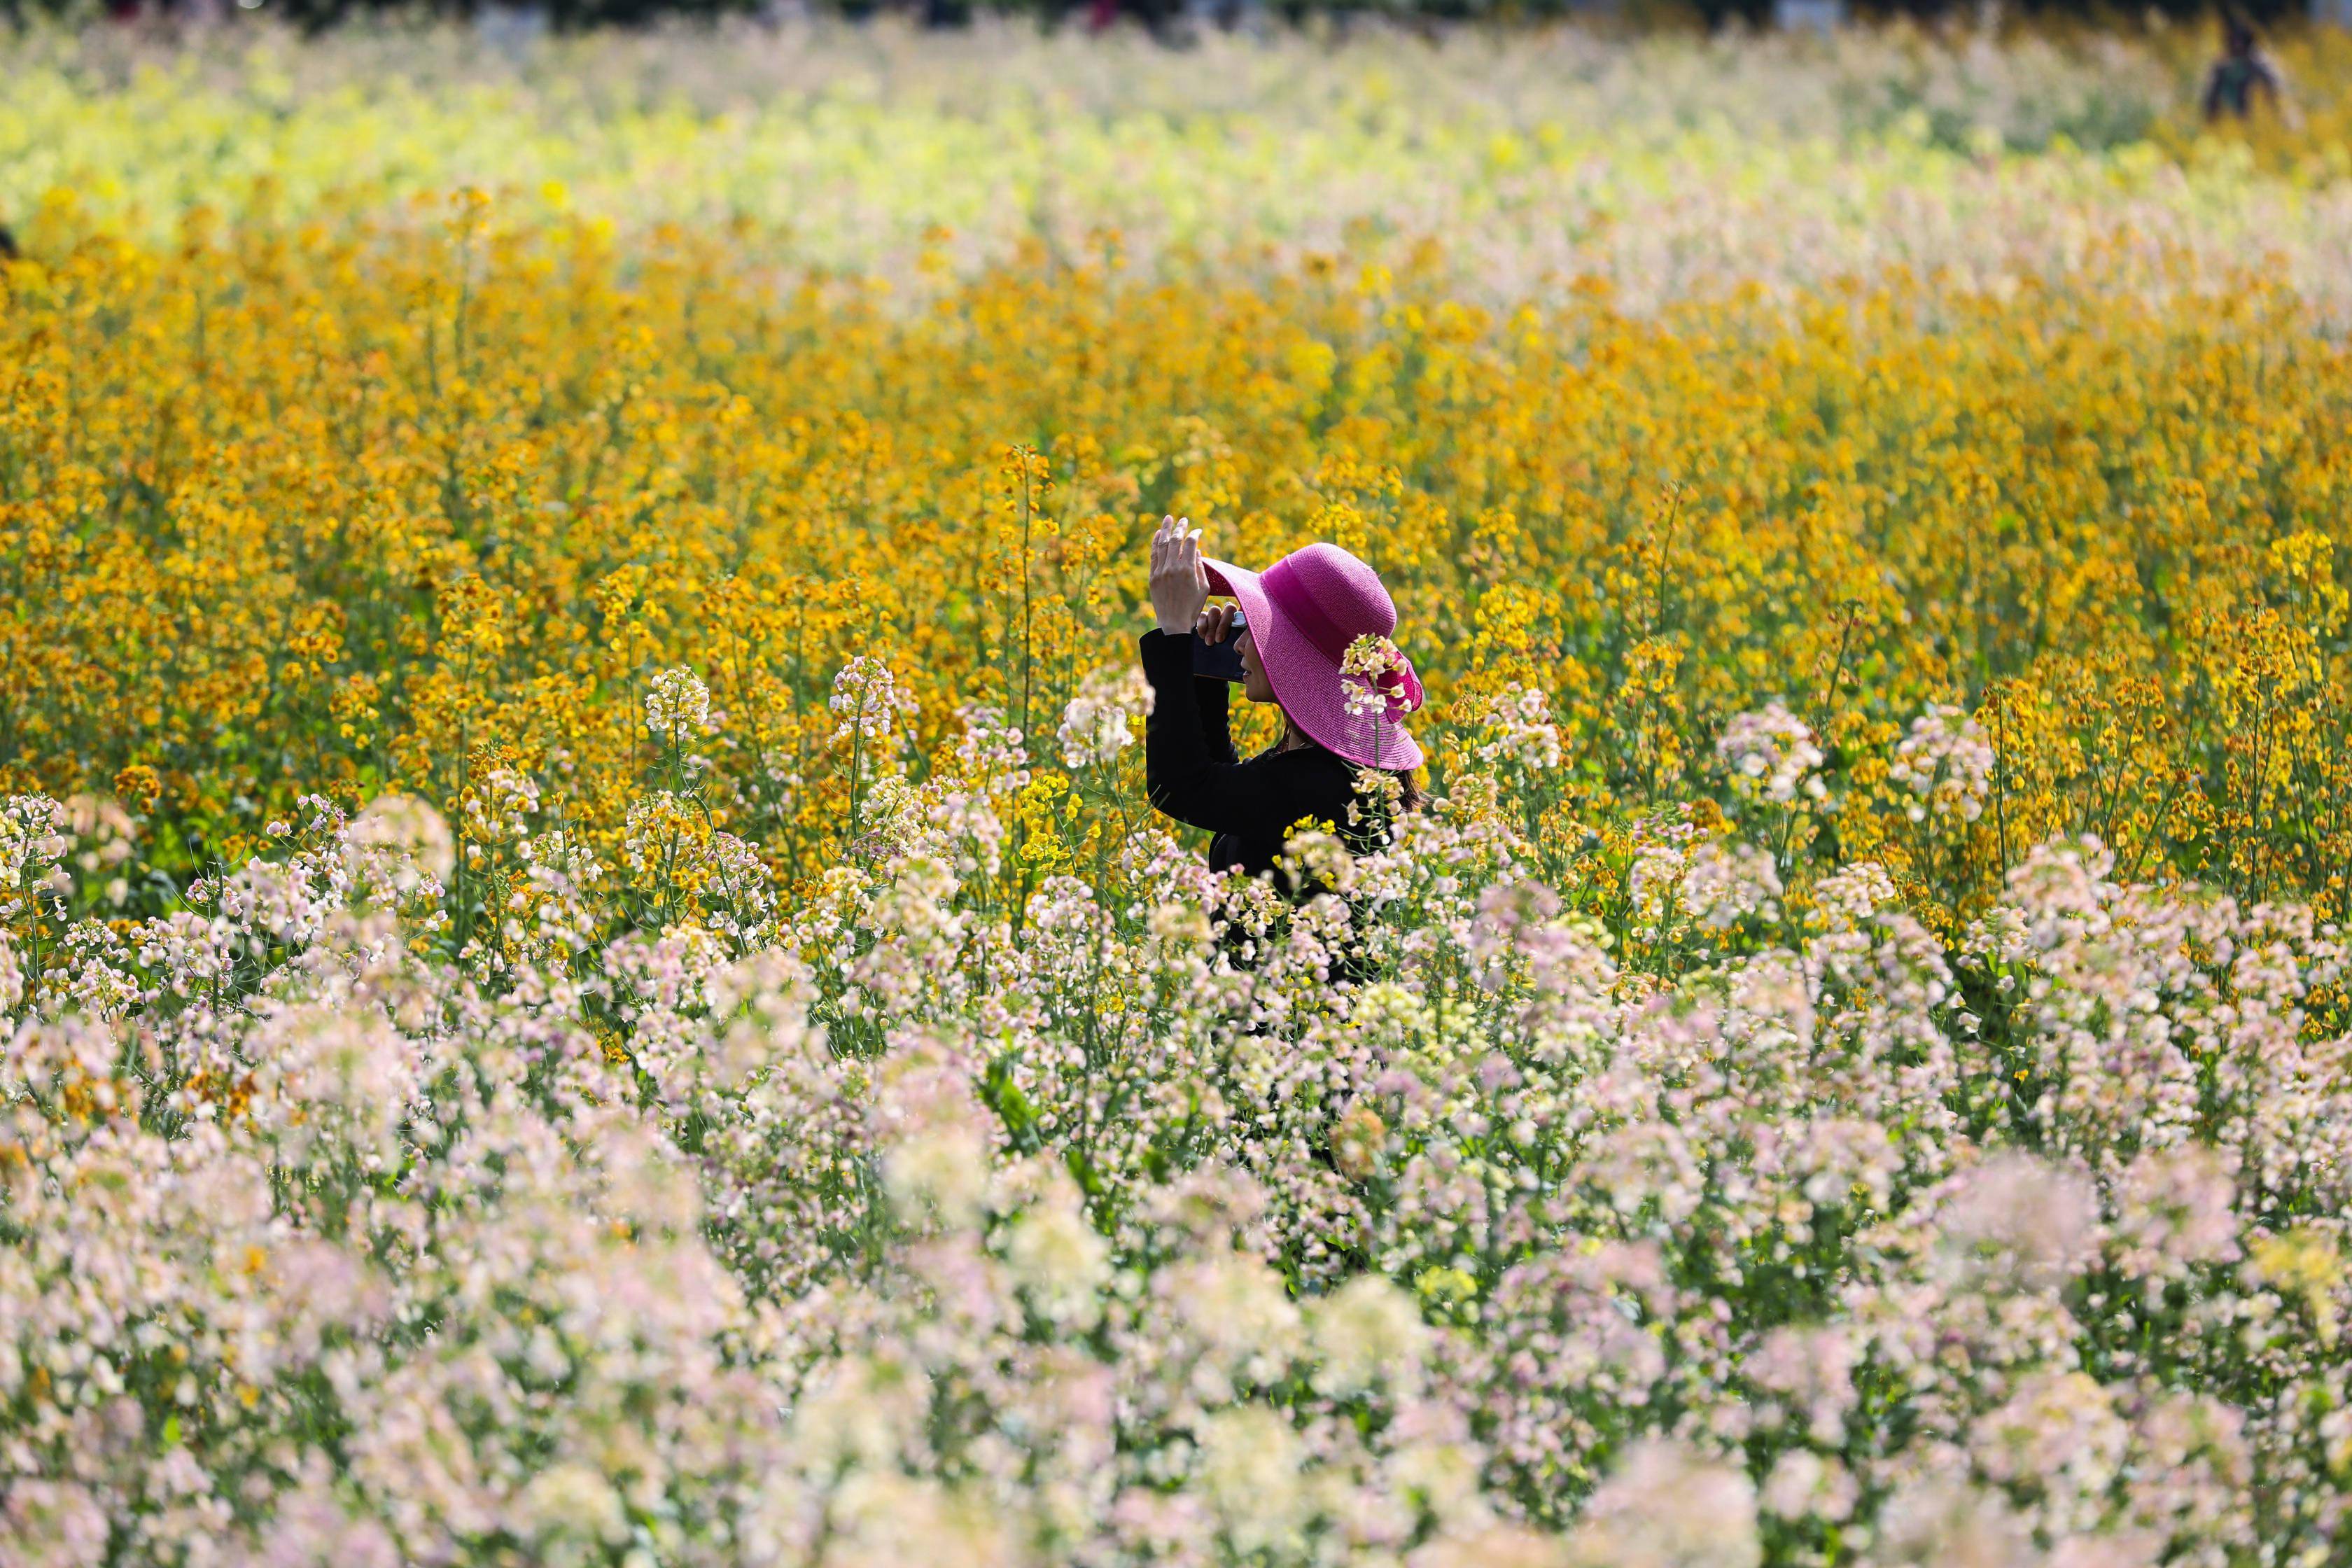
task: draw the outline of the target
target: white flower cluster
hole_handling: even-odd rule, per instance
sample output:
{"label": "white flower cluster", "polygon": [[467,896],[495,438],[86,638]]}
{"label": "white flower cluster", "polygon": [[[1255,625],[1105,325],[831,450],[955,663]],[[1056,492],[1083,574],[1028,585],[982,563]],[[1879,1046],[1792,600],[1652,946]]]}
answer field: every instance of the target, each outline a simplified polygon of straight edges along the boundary
{"label": "white flower cluster", "polygon": [[1684,868],[1680,889],[1681,904],[1702,930],[1721,931],[1748,918],[1778,919],[1782,883],[1770,854],[1752,846],[1707,842],[1691,852]]}
{"label": "white flower cluster", "polygon": [[41,795],[16,795],[0,805],[0,894],[14,893],[26,884],[46,882],[69,846],[65,833],[69,816],[63,804]]}
{"label": "white flower cluster", "polygon": [[1557,770],[1563,758],[1558,725],[1552,721],[1549,700],[1542,690],[1512,682],[1475,704],[1465,717],[1465,727],[1475,738],[1470,752],[1482,767],[1508,766],[1528,771]]}
{"label": "white flower cluster", "polygon": [[983,794],[992,797],[1016,795],[1031,781],[1031,765],[1024,731],[1010,722],[1002,709],[989,705],[968,705],[959,711],[962,728],[953,752],[960,775],[973,784]]}
{"label": "white flower cluster", "polygon": [[1738,714],[1728,722],[1717,742],[1717,753],[1728,770],[1733,793],[1749,804],[1792,805],[1801,798],[1820,799],[1826,790],[1819,771],[1826,759],[1811,727],[1776,700],[1759,710]]}
{"label": "white flower cluster", "polygon": [[1105,667],[1084,678],[1077,694],[1068,702],[1056,734],[1065,765],[1071,769],[1109,766],[1134,740],[1136,723],[1148,719],[1153,710],[1154,693],[1139,670],[1121,667]]}
{"label": "white flower cluster", "polygon": [[417,868],[436,880],[447,880],[456,867],[455,843],[446,822],[438,812],[415,798],[400,795],[383,795],[369,804],[352,823],[342,837],[351,853],[351,872],[356,881],[381,873],[382,858],[374,850],[410,859]]}
{"label": "white flower cluster", "polygon": [[1346,712],[1356,718],[1377,717],[1391,710],[1391,698],[1383,682],[1394,682],[1404,665],[1403,654],[1390,638],[1367,634],[1355,638],[1343,652],[1340,668]]}
{"label": "white flower cluster", "polygon": [[[2343,975],[2344,951],[2303,911],[2118,886],[2095,843],[2037,849],[1963,941],[1940,941],[1867,863],[1816,883],[1810,924],[1790,920],[1763,851],[1667,821],[1639,846],[1635,894],[1673,933],[1743,931],[1687,972],[1609,943],[1579,892],[1529,882],[1501,845],[1439,809],[1349,872],[1370,922],[1333,897],[1294,907],[1143,832],[1100,860],[1103,886],[1050,872],[1012,910],[962,879],[990,795],[976,773],[877,783],[882,847],[790,894],[695,801],[656,795],[631,813],[623,879],[538,816],[526,777],[488,773],[468,805],[467,941],[446,942],[449,829],[421,802],[390,796],[352,820],[310,799],[269,851],[148,918],[74,918],[125,865],[108,814],[11,804],[34,875],[65,874],[58,896],[0,903],[0,1392],[14,1417],[0,1514],[8,1562],[677,1563],[694,1566],[1045,1562],[1762,1568],[1836,1535],[1866,1564],[2332,1562],[2352,1370],[2352,1120],[2342,1104],[2352,1047],[2310,1026],[2309,996]],[[1339,955],[1370,957],[1381,979],[1335,984]],[[1958,998],[2006,996],[2005,1016],[1968,1022]]]}
{"label": "white flower cluster", "polygon": [[1954,816],[1971,823],[1982,815],[1995,763],[1994,751],[1980,727],[1958,707],[1937,703],[1914,720],[1905,739],[1897,745],[1887,773],[1893,783],[1909,788],[1919,800],[1908,811],[1913,821],[1924,821],[1928,815]]}
{"label": "white flower cluster", "polygon": [[1883,865],[1874,859],[1853,863],[1815,881],[1812,889],[1815,921],[1835,930],[1849,931],[1864,925],[1879,910],[1895,905],[1898,892]]}
{"label": "white flower cluster", "polygon": [[709,690],[690,668],[681,666],[656,674],[651,681],[645,704],[648,730],[658,743],[684,746],[690,738],[709,732],[712,729]]}
{"label": "white flower cluster", "polygon": [[855,739],[869,748],[880,747],[895,739],[897,726],[915,711],[915,700],[899,687],[888,665],[875,656],[861,655],[852,658],[836,676],[827,703],[837,721],[833,739],[836,744]]}

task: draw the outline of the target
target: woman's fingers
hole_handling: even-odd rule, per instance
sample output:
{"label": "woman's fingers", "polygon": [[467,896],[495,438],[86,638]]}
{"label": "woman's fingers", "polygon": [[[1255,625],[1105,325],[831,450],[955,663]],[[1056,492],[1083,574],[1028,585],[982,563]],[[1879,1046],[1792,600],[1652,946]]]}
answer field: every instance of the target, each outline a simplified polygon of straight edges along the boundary
{"label": "woman's fingers", "polygon": [[1202,566],[1200,545],[1201,531],[1191,528],[1188,518],[1178,518],[1174,525],[1176,563],[1191,579],[1205,584],[1205,569]]}
{"label": "woman's fingers", "polygon": [[1200,549],[1201,531],[1191,527],[1188,518],[1165,515],[1150,539],[1150,574],[1189,579],[1194,585],[1206,588],[1207,577]]}

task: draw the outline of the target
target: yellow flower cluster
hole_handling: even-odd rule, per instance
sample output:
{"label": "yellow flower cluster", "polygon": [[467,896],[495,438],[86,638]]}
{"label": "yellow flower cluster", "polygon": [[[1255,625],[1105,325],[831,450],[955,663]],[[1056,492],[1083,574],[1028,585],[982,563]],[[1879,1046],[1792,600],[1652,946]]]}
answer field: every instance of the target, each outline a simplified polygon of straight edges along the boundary
{"label": "yellow flower cluster", "polygon": [[[436,223],[203,226],[167,250],[98,237],[5,271],[0,406],[0,770],[9,789],[113,789],[153,811],[166,861],[234,857],[313,789],[353,804],[394,787],[455,804],[518,771],[606,848],[622,842],[631,802],[684,766],[719,822],[807,889],[850,843],[859,751],[952,747],[967,708],[990,705],[1037,743],[1094,669],[1132,659],[1149,522],[1181,510],[1245,563],[1327,538],[1375,562],[1404,606],[1399,641],[1431,681],[1441,783],[1513,686],[1548,696],[1561,755],[1538,835],[1571,858],[1588,823],[1690,801],[1703,827],[1744,806],[1717,736],[1774,701],[1819,742],[1831,798],[1787,827],[1826,865],[1874,855],[1958,912],[1992,891],[2002,867],[2053,831],[2096,832],[2143,875],[2168,868],[2341,909],[2352,834],[2341,536],[2352,516],[2352,363],[2294,293],[2256,279],[2194,299],[2101,288],[2094,255],[2074,282],[1969,293],[1900,276],[1782,302],[1739,296],[1632,316],[1599,285],[1502,312],[1461,303],[1441,279],[1323,258],[1248,282],[1136,281],[1104,250],[997,268],[913,310],[858,283],[748,276],[722,234],[679,231],[626,248],[589,219],[518,223],[467,195]],[[683,665],[709,684],[711,723],[666,750],[645,722],[655,677]],[[844,721],[834,683],[858,655],[895,679],[879,731]],[[1051,867],[1050,830],[1105,807],[1030,790],[1020,816],[1039,839],[1008,875]]]}

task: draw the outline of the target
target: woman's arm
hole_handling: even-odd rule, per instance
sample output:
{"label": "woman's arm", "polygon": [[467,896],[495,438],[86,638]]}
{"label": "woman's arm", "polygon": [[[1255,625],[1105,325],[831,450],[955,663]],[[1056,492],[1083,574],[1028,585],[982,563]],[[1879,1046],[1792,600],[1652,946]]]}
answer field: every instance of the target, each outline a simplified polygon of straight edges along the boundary
{"label": "woman's arm", "polygon": [[1191,634],[1154,630],[1141,637],[1143,668],[1156,696],[1146,727],[1146,792],[1154,807],[1184,823],[1215,832],[1246,832],[1280,809],[1280,803],[1269,798],[1265,780],[1253,777],[1237,760],[1227,726],[1227,683],[1202,679],[1193,674]]}
{"label": "woman's arm", "polygon": [[1192,635],[1196,627],[1210,627],[1222,639],[1229,612],[1207,610],[1208,585],[1196,532],[1186,521],[1168,518],[1151,539],[1150,593],[1158,629],[1141,638],[1141,660],[1156,697],[1146,731],[1147,795],[1154,807],[1180,821],[1214,832],[1249,833],[1288,825],[1294,805],[1278,770],[1239,763],[1226,722],[1227,692],[1223,682],[1203,682],[1193,674]]}
{"label": "woman's arm", "polygon": [[1231,735],[1229,711],[1231,687],[1226,680],[1195,676],[1192,681],[1193,694],[1206,753],[1213,763],[1236,763],[1240,758]]}

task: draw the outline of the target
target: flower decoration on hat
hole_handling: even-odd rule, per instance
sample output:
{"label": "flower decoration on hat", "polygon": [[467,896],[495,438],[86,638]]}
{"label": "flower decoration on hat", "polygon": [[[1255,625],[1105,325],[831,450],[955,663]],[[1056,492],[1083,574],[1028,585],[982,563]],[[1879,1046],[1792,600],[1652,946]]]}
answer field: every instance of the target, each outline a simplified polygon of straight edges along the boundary
{"label": "flower decoration on hat", "polygon": [[1387,637],[1365,634],[1349,643],[1341,662],[1341,674],[1346,684],[1348,710],[1354,717],[1379,715],[1394,724],[1423,706],[1426,695],[1409,658]]}

